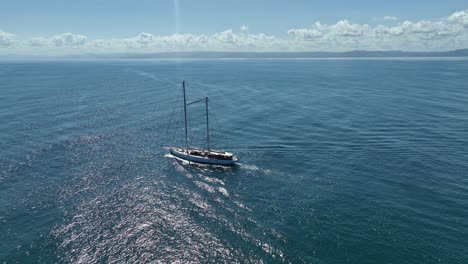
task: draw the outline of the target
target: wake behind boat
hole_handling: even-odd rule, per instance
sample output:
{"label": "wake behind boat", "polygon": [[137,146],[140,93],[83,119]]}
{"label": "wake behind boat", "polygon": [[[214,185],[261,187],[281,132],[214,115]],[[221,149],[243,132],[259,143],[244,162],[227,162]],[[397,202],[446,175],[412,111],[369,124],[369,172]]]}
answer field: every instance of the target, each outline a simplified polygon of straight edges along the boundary
{"label": "wake behind boat", "polygon": [[[187,161],[192,162],[216,165],[233,165],[240,159],[232,154],[232,153],[221,150],[214,150],[210,148],[209,118],[208,103],[208,97],[187,104],[186,99],[185,80],[182,82],[184,113],[185,137],[185,148],[171,146],[169,150],[172,155],[176,157]],[[187,106],[193,104],[205,101],[206,125],[206,135],[207,149],[196,148],[194,147],[189,147],[188,140],[187,115]]]}

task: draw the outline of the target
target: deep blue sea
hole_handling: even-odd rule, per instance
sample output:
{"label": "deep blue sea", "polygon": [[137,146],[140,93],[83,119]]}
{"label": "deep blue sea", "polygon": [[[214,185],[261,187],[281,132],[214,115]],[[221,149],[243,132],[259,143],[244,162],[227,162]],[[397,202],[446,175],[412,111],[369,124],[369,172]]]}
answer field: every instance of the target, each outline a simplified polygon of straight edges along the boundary
{"label": "deep blue sea", "polygon": [[[158,60],[31,62],[0,62],[0,263],[347,263],[468,263],[468,59],[250,59],[246,60]],[[166,147],[183,139],[180,93],[182,80],[186,80],[189,102],[209,95],[212,143],[215,147],[232,151],[242,159],[237,166],[230,168],[188,165],[171,157]],[[188,107],[191,144],[202,146],[204,135],[203,105]]]}

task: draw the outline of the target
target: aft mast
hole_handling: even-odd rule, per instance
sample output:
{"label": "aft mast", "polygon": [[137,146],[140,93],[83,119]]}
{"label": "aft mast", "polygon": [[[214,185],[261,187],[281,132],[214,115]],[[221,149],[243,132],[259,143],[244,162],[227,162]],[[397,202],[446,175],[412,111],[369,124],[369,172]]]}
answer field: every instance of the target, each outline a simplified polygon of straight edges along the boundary
{"label": "aft mast", "polygon": [[208,103],[208,97],[205,98],[206,108],[206,123],[207,139],[207,144],[208,152],[210,149],[210,144],[209,127],[209,120]]}
{"label": "aft mast", "polygon": [[187,149],[188,152],[188,137],[187,120],[187,112],[186,95],[185,86],[185,82],[184,80],[182,84],[183,88],[183,92],[184,110],[184,114],[185,120],[184,118],[185,124],[185,141]]}

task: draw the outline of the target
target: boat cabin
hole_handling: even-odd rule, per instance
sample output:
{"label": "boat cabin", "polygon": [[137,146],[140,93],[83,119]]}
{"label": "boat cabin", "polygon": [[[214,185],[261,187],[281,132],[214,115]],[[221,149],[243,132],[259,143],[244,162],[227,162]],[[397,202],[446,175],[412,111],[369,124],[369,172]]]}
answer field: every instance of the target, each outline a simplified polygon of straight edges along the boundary
{"label": "boat cabin", "polygon": [[212,159],[231,160],[233,160],[233,154],[228,152],[211,150],[205,150],[194,148],[189,148],[188,152],[190,152],[187,154],[207,158]]}

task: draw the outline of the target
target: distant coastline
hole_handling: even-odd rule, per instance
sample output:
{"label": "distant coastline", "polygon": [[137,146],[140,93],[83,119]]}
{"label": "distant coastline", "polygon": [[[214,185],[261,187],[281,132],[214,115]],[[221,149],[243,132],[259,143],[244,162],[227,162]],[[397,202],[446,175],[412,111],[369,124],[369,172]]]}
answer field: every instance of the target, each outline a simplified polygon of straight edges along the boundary
{"label": "distant coastline", "polygon": [[451,51],[429,52],[390,51],[374,51],[358,50],[342,52],[323,52],[319,51],[315,52],[228,52],[206,51],[174,52],[140,53],[119,53],[97,54],[82,54],[58,56],[17,55],[13,54],[9,55],[0,55],[0,60],[29,59],[92,59],[174,59],[178,58],[195,59],[235,59],[266,58],[270,59],[281,58],[399,58],[414,58],[433,57],[437,58],[448,57],[468,57],[468,49],[460,49]]}

